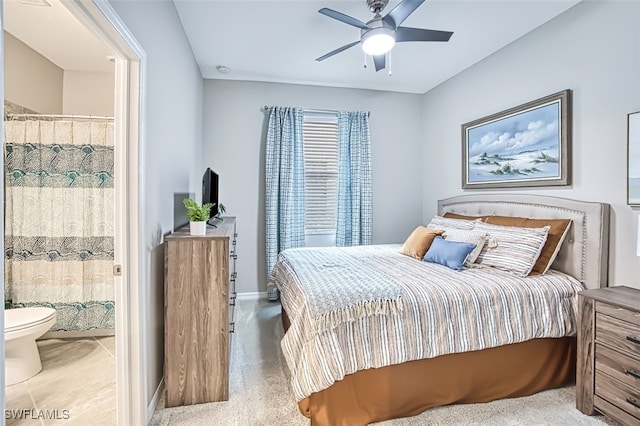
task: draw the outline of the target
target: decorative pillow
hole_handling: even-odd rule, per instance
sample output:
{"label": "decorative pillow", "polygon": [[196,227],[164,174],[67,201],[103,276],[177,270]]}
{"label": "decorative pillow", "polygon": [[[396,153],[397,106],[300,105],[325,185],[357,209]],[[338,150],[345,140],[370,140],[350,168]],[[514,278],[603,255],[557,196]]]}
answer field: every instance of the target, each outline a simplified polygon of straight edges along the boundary
{"label": "decorative pillow", "polygon": [[546,241],[550,226],[539,228],[529,228],[497,225],[479,222],[475,222],[475,229],[487,233],[487,241],[476,262],[481,265],[493,267],[512,272],[519,276],[525,277],[530,273],[537,260]]}
{"label": "decorative pillow", "polygon": [[449,212],[445,212],[443,215],[444,218],[456,219],[465,220],[478,220],[478,219],[484,222],[486,222],[486,220],[487,216],[471,216],[465,215]]}
{"label": "decorative pillow", "polygon": [[437,236],[424,256],[423,260],[427,262],[436,263],[443,265],[455,270],[463,270],[465,262],[470,253],[475,249],[476,245],[471,243],[444,240],[441,236]]}
{"label": "decorative pillow", "polygon": [[452,229],[450,228],[459,229],[464,229],[469,230],[473,229],[475,223],[477,223],[476,221],[472,221],[459,219],[447,218],[437,215],[435,215],[427,226],[431,228],[438,229]]}
{"label": "decorative pillow", "polygon": [[476,246],[466,259],[466,263],[470,264],[475,262],[483,248],[485,244],[487,235],[485,232],[476,230],[463,230],[450,228],[452,229],[447,229],[443,235],[443,238],[448,241],[453,241],[471,243],[476,245]]}
{"label": "decorative pillow", "polygon": [[514,226],[528,228],[538,228],[549,225],[550,228],[547,239],[537,260],[529,276],[537,275],[546,273],[553,263],[559,251],[571,225],[571,219],[538,219],[518,217],[498,216],[489,216],[486,221],[488,223],[506,226]]}
{"label": "decorative pillow", "polygon": [[401,253],[415,258],[419,260],[423,258],[427,250],[432,243],[435,237],[444,233],[444,230],[432,229],[420,225],[412,232],[403,245],[400,250]]}

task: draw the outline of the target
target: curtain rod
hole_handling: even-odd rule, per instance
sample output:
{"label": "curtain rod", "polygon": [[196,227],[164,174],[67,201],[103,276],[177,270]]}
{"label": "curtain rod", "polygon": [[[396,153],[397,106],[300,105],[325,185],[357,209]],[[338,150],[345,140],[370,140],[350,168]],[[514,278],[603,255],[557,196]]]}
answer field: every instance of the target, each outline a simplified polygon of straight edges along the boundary
{"label": "curtain rod", "polygon": [[[339,112],[335,110],[315,109],[302,108],[304,112],[312,113],[327,114],[336,114]],[[266,105],[262,108],[266,111],[274,107],[271,107]],[[371,111],[367,111],[367,116],[369,116]]]}
{"label": "curtain rod", "polygon": [[77,119],[100,120],[113,120],[113,117],[105,116],[79,115],[74,115],[52,114],[25,114],[5,113],[6,117],[10,119],[15,118],[66,118]]}
{"label": "curtain rod", "polygon": [[[314,109],[302,108],[304,112],[315,113],[335,114],[339,111],[333,110]],[[269,106],[266,105],[262,108],[266,111],[275,107]]]}

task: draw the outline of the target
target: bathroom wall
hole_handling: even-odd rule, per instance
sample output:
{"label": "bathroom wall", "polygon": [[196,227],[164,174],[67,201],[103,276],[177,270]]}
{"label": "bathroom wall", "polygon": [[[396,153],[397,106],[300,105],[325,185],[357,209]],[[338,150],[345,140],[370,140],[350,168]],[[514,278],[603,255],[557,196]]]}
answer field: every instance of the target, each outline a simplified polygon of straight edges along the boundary
{"label": "bathroom wall", "polygon": [[[114,72],[85,72],[65,70],[63,78],[63,101],[62,114],[80,115],[113,116],[114,112],[114,99],[115,81]],[[92,96],[86,96],[89,92]]]}
{"label": "bathroom wall", "polygon": [[41,113],[60,114],[63,110],[63,70],[9,33],[4,30],[4,77],[5,99],[11,102]]}
{"label": "bathroom wall", "polygon": [[4,30],[5,42],[4,58],[5,68],[5,100],[43,114],[63,114],[113,116],[114,110],[114,73],[87,72],[63,70],[40,54],[9,33]]}

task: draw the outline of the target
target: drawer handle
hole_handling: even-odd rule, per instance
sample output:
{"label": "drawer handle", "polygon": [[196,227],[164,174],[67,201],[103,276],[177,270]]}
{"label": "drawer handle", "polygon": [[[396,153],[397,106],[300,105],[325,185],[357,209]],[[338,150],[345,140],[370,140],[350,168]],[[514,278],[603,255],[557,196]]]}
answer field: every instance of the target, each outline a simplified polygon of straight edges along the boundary
{"label": "drawer handle", "polygon": [[632,335],[630,335],[625,338],[633,343],[640,344],[640,338],[637,337]]}
{"label": "drawer handle", "polygon": [[640,408],[640,404],[636,399],[632,397],[629,397],[625,400],[629,403],[637,408]]}
{"label": "drawer handle", "polygon": [[629,375],[636,378],[640,379],[640,373],[637,371],[633,369],[625,369],[625,374]]}
{"label": "drawer handle", "polygon": [[230,328],[229,333],[234,333],[235,329],[235,322],[232,322],[228,325],[230,325]]}

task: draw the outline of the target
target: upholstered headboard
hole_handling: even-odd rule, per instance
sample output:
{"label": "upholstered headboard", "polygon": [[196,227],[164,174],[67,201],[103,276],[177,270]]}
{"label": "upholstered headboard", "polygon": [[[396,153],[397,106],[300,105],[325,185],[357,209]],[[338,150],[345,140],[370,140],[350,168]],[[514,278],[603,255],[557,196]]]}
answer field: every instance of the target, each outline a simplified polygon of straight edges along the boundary
{"label": "upholstered headboard", "polygon": [[567,218],[572,220],[572,224],[552,268],[569,274],[580,280],[586,288],[590,289],[608,286],[609,217],[610,205],[605,203],[579,201],[565,198],[537,195],[513,194],[474,194],[452,197],[438,201],[438,215],[448,212],[469,215],[495,215],[550,219]]}

